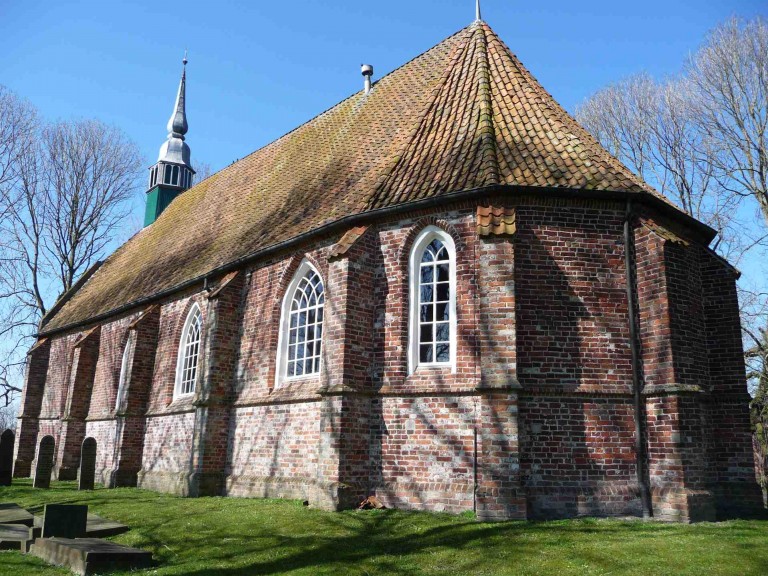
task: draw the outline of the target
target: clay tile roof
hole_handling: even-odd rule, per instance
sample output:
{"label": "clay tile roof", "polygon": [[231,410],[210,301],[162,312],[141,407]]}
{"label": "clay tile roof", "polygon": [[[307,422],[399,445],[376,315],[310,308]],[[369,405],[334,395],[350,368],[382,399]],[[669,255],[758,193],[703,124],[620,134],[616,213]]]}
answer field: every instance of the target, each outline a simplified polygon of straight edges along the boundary
{"label": "clay tile roof", "polygon": [[516,231],[516,215],[514,207],[490,207],[478,206],[477,211],[477,231],[479,236],[498,235],[513,235]]}
{"label": "clay tile roof", "polygon": [[610,155],[556,103],[485,23],[475,22],[376,82],[370,94],[358,92],[305,124],[179,195],[157,220],[119,248],[47,322],[41,333],[49,333],[149,301],[155,295],[169,292],[211,272],[329,224],[379,208],[497,184],[536,187],[657,193]]}
{"label": "clay tile roof", "polygon": [[329,254],[329,259],[338,257],[345,254],[354,246],[358,239],[364,235],[368,228],[368,226],[357,226],[347,231],[338,242],[334,245]]}

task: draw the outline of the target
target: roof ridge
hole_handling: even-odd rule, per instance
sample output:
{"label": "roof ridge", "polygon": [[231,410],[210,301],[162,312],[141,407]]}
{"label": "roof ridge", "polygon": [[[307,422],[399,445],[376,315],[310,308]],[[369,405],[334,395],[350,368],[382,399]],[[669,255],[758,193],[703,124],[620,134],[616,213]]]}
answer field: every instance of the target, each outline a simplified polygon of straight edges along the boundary
{"label": "roof ridge", "polygon": [[[195,184],[190,189],[183,191],[185,193],[206,181],[211,177],[228,171],[247,159],[284,140],[291,136],[301,129],[336,109],[341,107],[350,100],[364,93],[364,88],[353,93],[332,105],[283,134],[224,167],[212,174],[207,178]],[[425,55],[476,25],[475,22],[455,32],[437,44],[430,47],[373,82],[373,87],[380,83]]]}
{"label": "roof ridge", "polygon": [[500,184],[500,170],[498,155],[491,88],[490,67],[488,49],[488,43],[484,28],[480,22],[476,22],[476,36],[479,47],[478,66],[478,88],[480,111],[478,119],[481,151],[481,169],[483,173],[487,172],[484,183],[486,185]]}
{"label": "roof ridge", "polygon": [[[425,107],[423,112],[406,140],[404,145],[401,149],[402,153],[396,156],[396,160],[389,168],[369,200],[365,209],[367,211],[377,206],[382,195],[386,193],[398,168],[403,162],[406,156],[406,152],[412,147],[417,140],[426,122],[434,121],[434,115],[430,113],[435,106],[443,89],[450,78],[455,60],[462,54],[469,44],[471,37],[468,33],[467,37],[454,46],[446,59],[446,66],[439,80],[434,87],[432,96]],[[476,25],[473,23],[453,35],[449,39],[461,33],[472,29]]]}
{"label": "roof ridge", "polygon": [[653,188],[610,153],[565,109],[557,101],[538,81],[506,44],[484,21],[482,25],[487,35],[491,35],[491,41],[498,43],[510,58],[511,62],[539,100],[540,109],[549,119],[573,131],[594,158],[601,162],[604,169],[616,171],[624,178],[629,188],[633,185],[647,191],[671,204],[670,200]]}

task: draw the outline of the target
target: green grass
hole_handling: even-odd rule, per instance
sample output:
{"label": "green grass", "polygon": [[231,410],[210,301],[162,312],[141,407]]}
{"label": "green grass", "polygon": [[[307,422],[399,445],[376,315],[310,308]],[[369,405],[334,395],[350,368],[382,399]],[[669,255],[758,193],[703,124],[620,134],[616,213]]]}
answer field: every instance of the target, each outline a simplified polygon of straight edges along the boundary
{"label": "green grass", "polygon": [[[184,499],[135,489],[98,490],[79,493],[71,482],[54,483],[49,491],[32,489],[30,482],[21,480],[9,488],[0,488],[0,500],[31,508],[50,503],[88,503],[90,511],[130,525],[133,530],[112,540],[152,551],[157,565],[144,573],[161,575],[222,576],[265,574],[340,575],[495,574],[616,575],[768,575],[768,521],[736,521],[680,525],[651,522],[586,519],[546,522],[479,523],[464,515],[413,513],[392,510],[331,513],[303,507],[300,502],[225,498]],[[14,576],[68,574],[66,570],[50,567],[35,558],[12,551],[0,551],[0,573]]]}

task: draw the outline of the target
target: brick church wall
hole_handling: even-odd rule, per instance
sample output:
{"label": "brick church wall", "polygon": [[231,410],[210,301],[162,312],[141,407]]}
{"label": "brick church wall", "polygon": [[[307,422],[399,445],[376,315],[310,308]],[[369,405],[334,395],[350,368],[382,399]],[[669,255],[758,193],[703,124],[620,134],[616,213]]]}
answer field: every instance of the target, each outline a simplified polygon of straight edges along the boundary
{"label": "brick church wall", "polygon": [[[222,495],[303,498],[323,507],[341,507],[373,493],[393,507],[459,512],[474,508],[482,519],[641,514],[635,447],[635,429],[623,231],[625,205],[606,201],[576,201],[521,197],[503,201],[515,215],[516,231],[499,236],[478,236],[475,203],[463,203],[435,214],[425,210],[371,225],[339,254],[333,250],[342,233],[245,269],[217,298],[199,289],[165,300],[151,314],[146,309],[101,325],[85,434],[98,440],[98,473],[114,486],[137,477],[140,487],[193,495],[195,474],[220,474]],[[695,243],[662,236],[643,220],[634,223],[638,310],[650,477],[656,514],[684,521],[707,517],[714,493],[727,504],[753,488],[733,271]],[[456,243],[457,367],[419,368],[409,375],[409,254],[416,236],[427,226],[438,226]],[[305,257],[320,272],[326,287],[325,339],[321,374],[288,382],[276,380],[281,304],[289,283]],[[200,365],[211,394],[173,400],[177,355],[184,322],[194,301],[200,306],[214,358],[210,366]],[[61,434],[74,345],[82,333],[52,337],[36,437]],[[125,414],[114,413],[120,366],[129,325],[138,335]],[[122,466],[127,480],[115,480]]]}
{"label": "brick church wall", "polygon": [[520,396],[521,464],[530,517],[561,517],[582,514],[638,514],[640,509],[635,463],[631,360],[625,278],[622,205],[600,203],[586,206],[517,206],[515,281],[517,309],[518,376],[522,389]]}

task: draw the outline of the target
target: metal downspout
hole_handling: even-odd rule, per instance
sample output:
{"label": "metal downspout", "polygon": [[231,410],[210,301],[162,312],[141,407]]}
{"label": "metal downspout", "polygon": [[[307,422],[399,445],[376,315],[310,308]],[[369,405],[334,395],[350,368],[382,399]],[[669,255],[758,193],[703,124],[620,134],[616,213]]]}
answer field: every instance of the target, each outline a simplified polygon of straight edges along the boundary
{"label": "metal downspout", "polygon": [[630,344],[632,361],[633,397],[634,405],[635,443],[637,480],[640,488],[643,516],[648,519],[653,516],[651,497],[648,482],[648,462],[645,438],[645,409],[642,394],[642,379],[640,365],[639,338],[637,326],[636,281],[635,274],[636,266],[634,246],[634,235],[631,227],[632,203],[629,199],[626,204],[626,213],[624,223],[624,244],[626,279],[626,287],[629,316]]}

